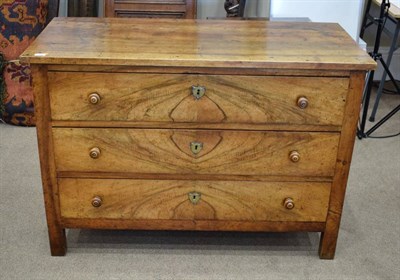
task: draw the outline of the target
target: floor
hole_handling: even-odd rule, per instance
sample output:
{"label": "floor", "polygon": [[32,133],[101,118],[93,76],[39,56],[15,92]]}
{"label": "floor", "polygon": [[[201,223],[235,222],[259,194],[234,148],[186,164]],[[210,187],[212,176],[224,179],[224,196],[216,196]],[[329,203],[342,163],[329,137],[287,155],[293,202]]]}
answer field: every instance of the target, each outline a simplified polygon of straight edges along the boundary
{"label": "floor", "polygon": [[[319,233],[224,233],[121,231],[71,230],[67,231],[68,251],[66,257],[51,257],[49,253],[47,230],[45,220],[35,129],[10,126],[0,124],[0,279],[94,279],[98,280],[135,279],[341,279],[400,279],[400,156],[400,137],[384,139],[369,139],[357,140],[354,153],[335,261],[319,260],[317,253]],[[400,127],[400,114],[397,114],[376,133],[382,135],[398,132]],[[384,96],[378,115],[383,115],[388,109],[398,103],[398,97]]]}

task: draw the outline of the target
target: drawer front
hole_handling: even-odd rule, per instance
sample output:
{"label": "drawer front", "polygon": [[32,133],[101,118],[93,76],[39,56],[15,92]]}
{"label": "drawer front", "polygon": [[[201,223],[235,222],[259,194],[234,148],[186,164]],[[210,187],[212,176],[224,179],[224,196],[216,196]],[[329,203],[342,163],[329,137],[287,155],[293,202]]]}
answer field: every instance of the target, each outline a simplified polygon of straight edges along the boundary
{"label": "drawer front", "polygon": [[130,180],[100,179],[59,179],[59,187],[61,216],[65,218],[86,218],[162,220],[220,220],[243,221],[312,221],[320,222],[325,221],[329,202],[330,183],[291,183],[215,181]]}
{"label": "drawer front", "polygon": [[145,174],[204,174],[249,175],[333,176],[339,137],[338,133],[277,132],[243,131],[172,130],[166,129],[107,129],[85,128],[53,128],[53,135],[55,147],[55,156],[58,171],[109,172],[131,172]]}
{"label": "drawer front", "polygon": [[[263,124],[319,125],[341,125],[348,86],[348,78],[306,77],[225,76],[186,75],[163,74],[104,73],[83,73],[49,72],[49,85],[52,115],[53,120],[78,120],[115,121],[197,123]],[[198,92],[191,86],[199,86],[205,89]],[[300,109],[299,102],[307,107]],[[93,94],[97,94],[99,98],[93,98]]]}
{"label": "drawer front", "polygon": [[130,17],[163,18],[195,18],[196,5],[195,1],[175,0],[163,0],[151,1],[147,0],[121,1],[110,0],[106,2],[105,17]]}

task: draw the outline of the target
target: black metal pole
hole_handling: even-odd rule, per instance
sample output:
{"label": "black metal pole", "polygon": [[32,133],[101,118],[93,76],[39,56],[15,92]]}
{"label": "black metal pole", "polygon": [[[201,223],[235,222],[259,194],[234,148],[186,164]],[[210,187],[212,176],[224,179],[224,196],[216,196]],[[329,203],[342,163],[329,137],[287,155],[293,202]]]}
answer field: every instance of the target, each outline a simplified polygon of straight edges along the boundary
{"label": "black metal pole", "polygon": [[395,108],[384,117],[375,125],[364,134],[367,136],[369,136],[371,134],[378,128],[382,125],[389,119],[394,115],[400,110],[400,105],[399,105]]}
{"label": "black metal pole", "polygon": [[[369,72],[369,77],[366,86],[367,87],[363,94],[365,94],[364,99],[363,109],[361,119],[360,127],[357,133],[358,138],[361,139],[366,137],[365,130],[366,121],[372,88],[373,83],[374,71]],[[375,19],[378,23],[375,41],[373,50],[369,55],[376,61],[381,58],[381,54],[379,54],[380,42],[383,29],[383,25],[385,13],[386,8],[390,5],[387,0],[383,0],[380,7],[380,11],[379,18]]]}
{"label": "black metal pole", "polygon": [[365,30],[367,27],[367,21],[371,5],[372,0],[367,0],[367,2],[366,6],[363,20],[362,25],[360,32],[360,38],[363,38]]}
{"label": "black metal pole", "polygon": [[239,4],[239,11],[238,13],[239,17],[243,18],[244,17],[244,13],[246,4],[246,0],[241,0]]}
{"label": "black metal pole", "polygon": [[364,92],[364,96],[363,109],[361,118],[361,122],[359,130],[357,131],[357,135],[359,139],[365,138],[366,136],[364,132],[365,130],[366,120],[368,112],[370,97],[372,89],[374,73],[373,69],[372,71],[370,71],[366,85],[366,88]]}

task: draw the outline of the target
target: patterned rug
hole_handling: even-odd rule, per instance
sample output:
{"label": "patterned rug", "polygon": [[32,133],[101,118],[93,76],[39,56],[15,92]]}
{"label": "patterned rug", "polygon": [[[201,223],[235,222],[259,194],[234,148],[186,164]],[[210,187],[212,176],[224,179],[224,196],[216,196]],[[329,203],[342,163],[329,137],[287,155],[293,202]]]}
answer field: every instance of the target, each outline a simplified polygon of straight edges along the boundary
{"label": "patterned rug", "polygon": [[48,0],[2,0],[0,6],[0,27],[1,31],[0,40],[0,51],[4,57],[3,81],[5,85],[2,93],[0,87],[0,101],[2,101],[0,108],[0,115],[5,122],[20,125],[34,125],[34,111],[32,83],[29,65],[25,64],[19,62],[18,57],[29,45],[45,27],[48,8]]}

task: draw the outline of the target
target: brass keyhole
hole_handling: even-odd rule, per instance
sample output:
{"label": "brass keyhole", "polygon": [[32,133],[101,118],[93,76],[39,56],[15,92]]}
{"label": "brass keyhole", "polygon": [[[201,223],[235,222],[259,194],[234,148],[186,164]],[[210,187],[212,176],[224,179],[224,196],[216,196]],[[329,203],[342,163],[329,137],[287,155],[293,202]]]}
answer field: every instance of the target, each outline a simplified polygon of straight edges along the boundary
{"label": "brass keyhole", "polygon": [[195,192],[192,192],[188,193],[188,195],[189,199],[192,204],[196,204],[200,201],[201,197],[201,193]]}
{"label": "brass keyhole", "polygon": [[190,148],[193,154],[197,154],[201,151],[203,147],[203,143],[199,142],[191,142],[190,144]]}
{"label": "brass keyhole", "polygon": [[195,98],[197,100],[201,98],[205,94],[206,88],[202,86],[192,86],[192,94]]}

